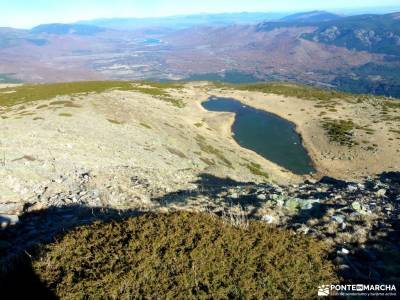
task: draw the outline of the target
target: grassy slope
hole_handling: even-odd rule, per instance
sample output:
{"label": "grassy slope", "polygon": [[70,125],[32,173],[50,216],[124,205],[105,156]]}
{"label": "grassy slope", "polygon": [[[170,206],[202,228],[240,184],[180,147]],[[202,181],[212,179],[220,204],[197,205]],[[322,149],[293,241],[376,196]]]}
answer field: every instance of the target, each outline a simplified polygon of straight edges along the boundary
{"label": "grassy slope", "polygon": [[327,105],[331,104],[333,105],[339,101],[356,102],[360,103],[366,100],[374,99],[380,102],[382,106],[387,106],[400,108],[400,102],[383,96],[370,95],[366,94],[357,94],[346,92],[341,92],[336,90],[319,88],[311,86],[293,83],[279,82],[254,83],[250,84],[230,84],[218,82],[214,82],[214,86],[221,88],[227,88],[248,91],[260,92],[270,94],[275,94],[290,97],[295,97],[301,99],[321,102]]}
{"label": "grassy slope", "polygon": [[324,245],[312,239],[273,229],[262,223],[252,222],[247,230],[234,227],[224,222],[218,217],[202,214],[181,212],[170,214],[149,214],[120,222],[98,223],[77,229],[67,234],[59,241],[44,248],[41,258],[33,263],[35,271],[48,287],[52,288],[58,296],[65,299],[86,298],[87,294],[92,298],[139,298],[143,296],[151,298],[163,297],[172,298],[203,298],[211,295],[219,299],[236,298],[305,299],[314,297],[319,284],[338,282],[331,263],[327,261]]}
{"label": "grassy slope", "polygon": [[28,84],[16,87],[7,88],[0,91],[0,106],[11,106],[28,102],[51,99],[58,96],[87,93],[101,93],[110,90],[128,90],[135,91],[150,95],[172,104],[178,107],[182,107],[185,105],[182,101],[175,99],[169,95],[168,89],[177,89],[181,88],[181,85],[175,84],[168,84],[144,82],[112,81],[82,81],[80,82],[54,83],[48,84]]}
{"label": "grassy slope", "polygon": [[[123,90],[130,90],[144,93],[161,99],[179,107],[185,105],[178,100],[171,97],[168,91],[170,89],[178,90],[184,87],[183,83],[160,83],[145,81],[132,82],[124,81],[83,81],[79,82],[58,83],[46,84],[28,84],[16,87],[1,89],[0,94],[0,106],[10,106],[27,102],[50,99],[58,96],[92,92],[99,93],[112,89]],[[331,101],[341,99],[361,101],[369,97],[385,100],[385,97],[380,97],[365,95],[358,95],[340,92],[333,90],[315,88],[309,86],[291,83],[276,83],[272,82],[268,83],[242,84],[228,84],[216,82],[214,84],[219,87],[261,92],[266,93],[270,93],[310,100]]]}
{"label": "grassy slope", "polygon": [[6,106],[10,106],[27,102],[50,99],[58,96],[82,93],[86,93],[95,92],[99,93],[111,89],[127,90],[132,89],[132,85],[128,82],[120,81],[84,81],[80,82],[63,83],[45,84],[29,84],[0,90],[4,93],[0,93],[0,105]]}

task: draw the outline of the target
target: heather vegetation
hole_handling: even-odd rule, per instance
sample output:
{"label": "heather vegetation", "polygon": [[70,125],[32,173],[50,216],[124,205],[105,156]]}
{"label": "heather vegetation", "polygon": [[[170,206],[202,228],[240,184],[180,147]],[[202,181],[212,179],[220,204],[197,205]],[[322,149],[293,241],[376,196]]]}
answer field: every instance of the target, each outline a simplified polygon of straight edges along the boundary
{"label": "heather vegetation", "polygon": [[339,144],[351,147],[354,145],[353,134],[353,130],[355,129],[355,125],[352,121],[346,120],[325,120],[323,123],[323,128],[325,129],[330,140]]}
{"label": "heather vegetation", "polygon": [[[145,81],[136,82],[122,81],[82,81],[80,82],[57,83],[47,84],[28,84],[15,87],[5,88],[1,90],[0,97],[0,106],[12,106],[18,104],[40,100],[46,100],[51,99],[57,96],[92,93],[101,93],[110,90],[135,91],[153,96],[158,99],[165,101],[177,107],[181,108],[185,106],[184,102],[171,96],[168,90],[171,89],[179,89],[183,87],[183,84],[171,83],[156,83]],[[75,107],[75,105],[69,101],[54,101],[50,105],[63,104],[69,107]]]}
{"label": "heather vegetation", "polygon": [[392,104],[393,102],[389,98],[381,96],[362,94],[363,93],[358,94],[354,92],[343,92],[338,90],[332,89],[320,88],[308,85],[294,83],[292,82],[264,82],[245,84],[231,84],[218,82],[214,82],[215,86],[223,88],[229,88],[241,90],[275,94],[290,97],[295,97],[306,100],[320,101],[324,105],[333,105],[337,100],[341,100],[361,102],[371,99],[377,99],[383,103],[383,105],[393,105],[397,107],[398,103]]}
{"label": "heather vegetation", "polygon": [[218,85],[222,86],[234,88],[242,90],[276,94],[285,96],[290,97],[295,97],[303,99],[314,100],[323,100],[344,99],[350,95],[333,90],[323,89],[302,85],[291,83],[287,83],[269,82],[267,83],[241,84],[236,85],[220,84]]}
{"label": "heather vegetation", "polygon": [[42,247],[40,255],[34,259],[33,268],[45,285],[62,299],[147,298],[157,298],[161,295],[171,299],[207,298],[211,296],[220,299],[290,299],[309,299],[315,296],[317,286],[326,282],[333,283],[338,281],[332,265],[327,259],[324,244],[313,239],[294,234],[288,231],[275,229],[256,221],[250,222],[247,229],[241,226],[235,227],[226,219],[210,215],[181,212],[169,214],[149,214],[119,222],[99,223],[75,229],[54,243]]}
{"label": "heather vegetation", "polygon": [[44,100],[51,99],[57,96],[85,93],[101,93],[111,89],[124,90],[132,90],[132,85],[130,82],[122,81],[83,81],[81,82],[55,83],[51,84],[28,84],[10,88],[2,89],[0,95],[0,106],[9,106],[39,100]]}
{"label": "heather vegetation", "polygon": [[177,99],[170,95],[169,89],[179,89],[180,85],[164,83],[156,83],[142,82],[140,85],[136,84],[134,85],[133,90],[138,92],[152,96],[157,98],[158,99],[165,101],[179,108],[184,108],[185,104],[181,99]]}
{"label": "heather vegetation", "polygon": [[232,163],[223,155],[222,151],[207,143],[205,138],[203,136],[199,135],[197,135],[196,138],[197,143],[201,150],[202,151],[208,154],[214,155],[215,156],[226,166],[232,168]]}
{"label": "heather vegetation", "polygon": [[270,178],[269,177],[268,172],[267,174],[264,170],[263,172],[261,165],[253,162],[251,162],[246,165],[250,172],[255,175],[263,177],[266,179]]}

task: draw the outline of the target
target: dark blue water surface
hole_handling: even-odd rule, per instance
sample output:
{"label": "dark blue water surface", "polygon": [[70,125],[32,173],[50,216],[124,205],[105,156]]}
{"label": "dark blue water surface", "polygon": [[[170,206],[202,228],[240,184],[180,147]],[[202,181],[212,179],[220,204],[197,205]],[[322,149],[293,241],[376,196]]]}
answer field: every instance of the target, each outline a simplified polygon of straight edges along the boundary
{"label": "dark blue water surface", "polygon": [[254,151],[265,158],[297,174],[307,174],[315,171],[311,160],[307,152],[302,145],[300,137],[295,130],[294,124],[273,114],[244,105],[240,102],[231,98],[210,97],[207,101],[202,103],[203,107],[209,111],[228,112],[234,112],[236,116],[232,129],[235,139],[241,146]]}

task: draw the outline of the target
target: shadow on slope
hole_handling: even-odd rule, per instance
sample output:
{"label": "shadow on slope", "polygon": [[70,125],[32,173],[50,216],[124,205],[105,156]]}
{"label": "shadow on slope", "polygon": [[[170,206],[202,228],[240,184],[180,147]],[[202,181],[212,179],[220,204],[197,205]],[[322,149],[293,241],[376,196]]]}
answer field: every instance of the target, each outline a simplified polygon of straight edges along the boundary
{"label": "shadow on slope", "polygon": [[132,210],[126,210],[122,211],[108,208],[94,208],[77,205],[62,207],[53,207],[43,210],[24,214],[20,219],[18,224],[9,226],[6,230],[0,231],[0,290],[1,296],[5,299],[29,299],[37,296],[40,299],[56,299],[55,295],[42,283],[32,267],[32,261],[37,253],[38,246],[47,244],[55,241],[73,229],[80,226],[90,224],[96,221],[100,221],[123,220],[129,217],[141,215],[143,213]]}
{"label": "shadow on slope", "polygon": [[[76,227],[92,223],[96,221],[122,221],[129,217],[141,216],[144,212],[134,210],[119,210],[108,208],[94,208],[75,205],[63,207],[51,207],[45,210],[28,213],[22,216],[19,223],[0,232],[0,289],[2,296],[10,295],[14,298],[30,298],[37,295],[42,299],[53,299],[55,295],[43,285],[32,269],[31,260],[38,245],[51,243]],[[343,264],[349,265],[350,269],[340,270],[345,282],[358,283],[362,282],[371,283],[400,283],[400,243],[400,229],[399,220],[387,220],[386,228],[376,228],[370,235],[385,232],[363,246],[354,249],[351,255],[344,258]],[[238,195],[234,198],[226,196],[226,191],[233,187],[238,188],[256,189],[260,187],[267,187],[267,184],[255,185],[251,182],[238,182],[231,179],[217,177],[207,174],[201,174],[195,183],[199,187],[194,190],[183,190],[171,193],[154,200],[162,206],[169,206],[175,204],[184,206],[190,198],[204,195],[212,199],[220,198],[220,193],[225,194],[222,198],[228,205],[239,205],[246,209],[246,207],[260,207],[266,202],[252,195]],[[304,212],[288,221],[293,224],[297,222],[306,223],[309,219],[323,215],[332,206],[321,204],[306,213]],[[382,178],[387,178],[384,173]]]}
{"label": "shadow on slope", "polygon": [[[199,175],[197,180],[192,183],[196,184],[198,188],[194,190],[182,190],[168,194],[154,200],[157,201],[163,206],[170,206],[175,205],[182,206],[188,205],[190,200],[194,198],[198,198],[202,196],[214,199],[218,199],[229,206],[234,206],[238,205],[245,209],[249,207],[261,207],[265,201],[256,198],[258,197],[243,195],[238,195],[234,197],[229,197],[221,196],[222,194],[227,192],[230,188],[251,188],[255,186],[255,182],[239,182],[229,178],[222,178],[204,173]],[[214,205],[218,205],[217,201]]]}

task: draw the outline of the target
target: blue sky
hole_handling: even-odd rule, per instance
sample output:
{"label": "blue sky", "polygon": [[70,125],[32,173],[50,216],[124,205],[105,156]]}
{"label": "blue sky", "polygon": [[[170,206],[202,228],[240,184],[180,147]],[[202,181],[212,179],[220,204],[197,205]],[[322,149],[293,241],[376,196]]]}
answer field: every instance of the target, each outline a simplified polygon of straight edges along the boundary
{"label": "blue sky", "polygon": [[338,0],[332,1],[310,0],[282,0],[278,1],[268,0],[110,0],[0,0],[0,26],[9,26],[23,28],[27,28],[41,23],[60,22],[73,22],[79,20],[107,17],[139,17],[162,16],[199,13],[238,12],[246,11],[279,12],[286,11],[295,12],[320,9],[335,11],[336,10],[358,8],[400,6],[399,0]]}

